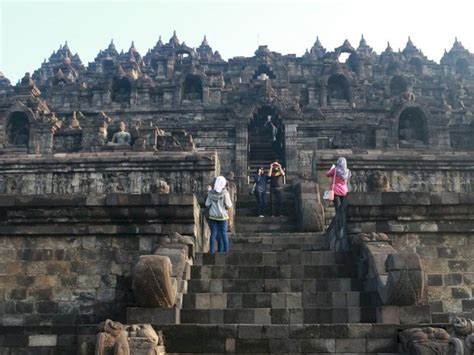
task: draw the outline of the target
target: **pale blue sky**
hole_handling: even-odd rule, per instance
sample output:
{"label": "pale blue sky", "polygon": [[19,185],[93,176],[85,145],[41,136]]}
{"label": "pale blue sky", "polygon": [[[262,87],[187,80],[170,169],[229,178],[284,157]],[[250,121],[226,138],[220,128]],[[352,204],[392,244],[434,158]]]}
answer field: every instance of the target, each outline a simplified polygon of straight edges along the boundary
{"label": "pale blue sky", "polygon": [[25,72],[37,69],[43,61],[66,40],[73,53],[78,53],[85,64],[92,61],[100,50],[106,48],[112,37],[118,49],[128,49],[132,40],[142,55],[155,44],[160,34],[166,43],[175,29],[180,40],[192,47],[198,47],[205,33],[213,50],[218,50],[225,59],[236,56],[252,56],[259,43],[268,45],[271,50],[302,55],[306,48],[310,48],[318,35],[323,45],[330,50],[340,45],[346,37],[356,47],[362,33],[370,45],[379,53],[385,49],[388,40],[394,49],[404,48],[409,34],[415,44],[431,59],[439,62],[445,48],[451,48],[455,35],[470,50],[474,52],[474,41],[472,19],[474,0],[427,1],[423,0],[238,0],[162,0],[116,1],[108,0],[96,1],[86,0],[78,1],[0,0],[0,69],[14,84]]}

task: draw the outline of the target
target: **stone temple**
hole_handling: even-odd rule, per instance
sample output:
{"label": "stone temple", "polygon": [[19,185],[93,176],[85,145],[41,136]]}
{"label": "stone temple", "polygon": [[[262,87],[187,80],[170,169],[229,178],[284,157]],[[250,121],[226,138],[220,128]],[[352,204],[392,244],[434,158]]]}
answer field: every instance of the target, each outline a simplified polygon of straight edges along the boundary
{"label": "stone temple", "polygon": [[[174,34],[166,44],[161,39],[144,56],[132,45],[128,51],[119,53],[112,42],[87,66],[64,43],[39,68],[14,85],[0,73],[0,354],[203,354],[279,353],[473,354],[474,342],[474,194],[474,56],[456,39],[439,63],[429,60],[409,38],[404,50],[395,51],[389,46],[377,55],[362,37],[356,49],[347,40],[332,51],[325,49],[319,40],[302,56],[272,52],[267,46],[259,46],[254,56],[223,60],[205,38],[197,49],[187,45]],[[217,175],[227,176],[233,201],[229,254],[209,254],[209,231],[204,203],[207,187]],[[267,168],[275,157],[285,166],[284,216],[256,218],[254,197],[249,195],[249,181],[259,165]],[[337,211],[321,197],[329,182],[324,173],[341,155],[347,158],[352,177],[347,209]],[[344,215],[345,224],[339,229],[331,222]]]}

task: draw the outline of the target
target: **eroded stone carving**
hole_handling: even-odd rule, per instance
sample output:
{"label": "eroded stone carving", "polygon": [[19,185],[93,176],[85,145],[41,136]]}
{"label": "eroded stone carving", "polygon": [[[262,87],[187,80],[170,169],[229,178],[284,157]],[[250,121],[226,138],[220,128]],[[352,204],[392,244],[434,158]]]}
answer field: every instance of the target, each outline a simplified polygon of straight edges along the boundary
{"label": "eroded stone carving", "polygon": [[140,257],[134,269],[133,276],[133,289],[136,302],[140,307],[157,308],[166,308],[173,307],[175,303],[177,289],[176,280],[172,280],[172,264],[169,257],[161,255],[144,255]]}
{"label": "eroded stone carving", "polygon": [[441,355],[447,353],[449,335],[446,330],[441,328],[425,327],[423,328],[413,328],[404,330],[400,334],[400,338],[404,351],[406,351],[412,355],[433,355],[437,354]]}
{"label": "eroded stone carving", "polygon": [[453,326],[453,333],[449,341],[448,355],[465,355],[474,353],[474,322],[470,319],[459,316],[454,319]]}
{"label": "eroded stone carving", "polygon": [[150,324],[141,324],[125,325],[108,319],[99,324],[95,350],[95,355],[105,355],[109,354],[118,355],[131,355],[136,354],[157,355],[163,353],[163,337],[161,332],[156,332]]}
{"label": "eroded stone carving", "polygon": [[383,305],[405,306],[418,304],[421,300],[424,292],[424,273],[419,255],[413,252],[398,252],[390,245],[388,236],[382,233],[373,233],[369,235],[362,235],[353,239],[353,243],[360,244],[362,257],[368,264],[368,275],[372,275],[375,279],[377,285],[376,289],[382,301]]}

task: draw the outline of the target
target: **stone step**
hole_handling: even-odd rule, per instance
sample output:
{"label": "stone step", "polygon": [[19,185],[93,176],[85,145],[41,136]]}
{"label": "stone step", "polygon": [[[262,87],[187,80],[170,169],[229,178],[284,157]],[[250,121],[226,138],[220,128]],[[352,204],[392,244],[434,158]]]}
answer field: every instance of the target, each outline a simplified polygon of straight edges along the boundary
{"label": "stone step", "polygon": [[299,243],[262,244],[260,243],[255,244],[241,243],[234,243],[230,242],[230,250],[233,252],[254,252],[258,251],[262,252],[275,251],[298,250],[315,251],[325,251],[329,250],[329,246],[326,242],[316,243],[310,243],[304,244],[299,242]]}
{"label": "stone step", "polygon": [[284,239],[288,239],[288,240],[296,238],[325,238],[325,234],[322,232],[306,232],[300,233],[302,232],[288,233],[285,232],[279,233],[262,232],[256,233],[244,233],[236,232],[231,236],[238,238],[265,238]]}
{"label": "stone step", "polygon": [[296,223],[296,221],[288,216],[266,216],[262,217],[254,216],[238,215],[236,218],[236,223],[239,224],[276,224],[280,223],[281,224],[291,223],[292,224]]}
{"label": "stone step", "polygon": [[354,265],[348,264],[340,264],[336,265],[290,265],[270,266],[224,265],[226,266],[210,265],[193,265],[191,269],[191,279],[195,280],[202,279],[249,279],[253,280],[258,279],[307,279],[324,277],[329,278],[343,277],[344,278],[353,278],[357,277],[357,269]]}
{"label": "stone step", "polygon": [[373,322],[375,311],[369,308],[353,307],[336,308],[330,307],[322,307],[318,308],[287,308],[283,309],[265,308],[229,309],[181,309],[181,324],[189,323],[210,324],[256,324],[260,325],[271,324],[309,324],[332,323],[358,323]]}
{"label": "stone step", "polygon": [[230,279],[194,279],[188,281],[188,294],[193,293],[217,293],[221,292],[230,293],[268,293],[291,292],[336,292],[361,291],[362,281],[356,278],[345,278],[339,277],[337,278],[301,279],[238,279],[234,280]]}
{"label": "stone step", "polygon": [[289,354],[356,354],[402,354],[409,355],[399,351],[398,336],[400,325],[346,323],[344,324],[283,324],[261,325],[227,324],[223,325],[195,324],[167,325],[160,327],[165,337],[167,354],[186,354],[201,353],[217,355],[222,354],[247,354],[251,353],[268,354],[282,353]]}
{"label": "stone step", "polygon": [[247,232],[248,233],[254,232],[256,233],[263,232],[296,232],[297,228],[296,224],[275,223],[261,224],[246,224],[237,222],[235,226],[235,230],[243,233]]}
{"label": "stone step", "polygon": [[209,254],[211,253],[196,253],[194,265],[241,265],[245,266],[254,265],[258,266],[289,265],[323,265],[348,264],[357,262],[352,253],[348,252],[292,250],[285,251],[263,252],[250,252],[244,253],[234,252]]}
{"label": "stone step", "polygon": [[182,309],[229,309],[252,308],[271,308],[275,309],[286,308],[301,308],[332,307],[339,308],[350,307],[371,306],[371,293],[355,291],[347,291],[345,292],[297,292],[287,293],[283,292],[279,293],[205,293],[185,294],[183,298]]}

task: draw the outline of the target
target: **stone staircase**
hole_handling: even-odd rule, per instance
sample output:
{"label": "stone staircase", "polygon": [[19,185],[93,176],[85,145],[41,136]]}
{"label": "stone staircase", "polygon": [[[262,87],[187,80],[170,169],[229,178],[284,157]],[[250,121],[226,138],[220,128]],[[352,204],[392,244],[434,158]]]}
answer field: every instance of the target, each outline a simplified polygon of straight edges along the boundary
{"label": "stone staircase", "polygon": [[292,209],[285,209],[287,215],[280,217],[253,217],[251,199],[241,196],[237,205],[236,232],[230,239],[230,252],[226,254],[197,254],[193,265],[187,291],[183,296],[180,325],[169,325],[161,327],[165,335],[168,353],[233,353],[387,353],[397,353],[397,327],[380,333],[379,337],[374,335],[375,309],[371,294],[364,292],[362,283],[357,274],[358,268],[356,257],[351,253],[329,251],[324,233],[297,233]]}

